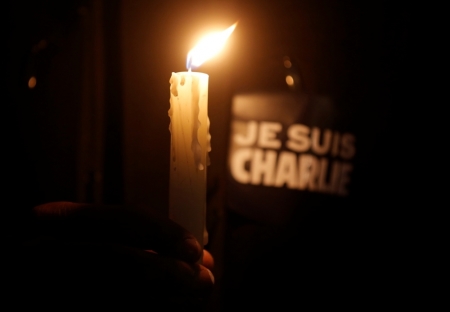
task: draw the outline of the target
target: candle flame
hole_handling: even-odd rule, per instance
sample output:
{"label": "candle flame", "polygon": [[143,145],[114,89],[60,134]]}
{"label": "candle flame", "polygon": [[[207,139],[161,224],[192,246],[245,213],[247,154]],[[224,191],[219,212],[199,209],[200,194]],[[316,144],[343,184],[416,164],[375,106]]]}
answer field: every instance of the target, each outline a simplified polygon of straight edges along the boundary
{"label": "candle flame", "polygon": [[206,61],[214,56],[220,52],[224,46],[227,40],[234,30],[237,25],[237,22],[228,28],[223,31],[219,32],[212,33],[206,36],[201,40],[198,43],[188,54],[187,58],[187,62],[186,66],[189,71],[193,68],[197,68]]}

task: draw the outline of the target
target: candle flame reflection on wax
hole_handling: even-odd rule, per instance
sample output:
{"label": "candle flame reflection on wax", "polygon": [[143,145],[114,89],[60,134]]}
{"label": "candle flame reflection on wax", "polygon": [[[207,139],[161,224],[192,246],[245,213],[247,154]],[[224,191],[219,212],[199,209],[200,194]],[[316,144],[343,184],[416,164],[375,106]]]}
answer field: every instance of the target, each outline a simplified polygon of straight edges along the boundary
{"label": "candle flame reflection on wax", "polygon": [[223,31],[209,34],[199,41],[197,45],[188,53],[186,66],[189,71],[193,68],[197,68],[206,61],[214,56],[220,52],[224,46],[227,40],[234,30],[237,25],[237,22],[232,25]]}

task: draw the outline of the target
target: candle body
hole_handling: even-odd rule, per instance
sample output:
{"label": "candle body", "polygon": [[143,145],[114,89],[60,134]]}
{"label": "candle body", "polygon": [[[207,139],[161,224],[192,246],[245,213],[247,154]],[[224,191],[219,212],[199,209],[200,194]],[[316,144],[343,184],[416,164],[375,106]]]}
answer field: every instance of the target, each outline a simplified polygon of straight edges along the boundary
{"label": "candle body", "polygon": [[203,247],[208,242],[205,233],[206,209],[206,173],[209,162],[208,153],[210,149],[209,121],[208,116],[208,75],[203,73],[191,72],[172,73],[170,80],[170,107],[169,111],[170,123],[169,128],[171,135],[170,170],[169,211],[170,218],[191,232]]}

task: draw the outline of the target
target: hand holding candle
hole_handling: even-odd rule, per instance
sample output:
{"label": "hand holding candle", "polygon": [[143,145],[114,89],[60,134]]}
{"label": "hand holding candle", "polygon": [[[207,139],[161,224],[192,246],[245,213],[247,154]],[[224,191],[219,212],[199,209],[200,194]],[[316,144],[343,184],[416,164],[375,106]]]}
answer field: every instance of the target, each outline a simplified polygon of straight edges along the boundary
{"label": "hand holding candle", "polygon": [[209,158],[208,153],[211,149],[210,144],[211,137],[209,133],[208,102],[208,75],[203,73],[191,72],[192,67],[197,67],[220,51],[228,38],[236,27],[236,23],[222,32],[212,34],[206,37],[195,47],[189,52],[187,59],[187,72],[172,73],[170,80],[170,108],[168,113],[170,118],[169,128],[171,135],[169,207],[170,218],[191,232],[197,239],[202,247],[207,244],[207,236],[205,224],[206,218],[206,169],[209,164]]}

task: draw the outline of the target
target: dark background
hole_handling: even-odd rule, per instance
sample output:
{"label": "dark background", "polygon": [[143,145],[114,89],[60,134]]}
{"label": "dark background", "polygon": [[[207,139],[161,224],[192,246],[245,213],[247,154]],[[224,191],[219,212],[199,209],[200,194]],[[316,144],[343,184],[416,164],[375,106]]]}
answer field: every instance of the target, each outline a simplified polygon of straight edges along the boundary
{"label": "dark background", "polygon": [[[6,224],[10,218],[39,203],[58,200],[151,206],[163,210],[167,208],[170,134],[168,130],[169,82],[171,72],[184,71],[187,53],[205,31],[224,29],[239,20],[238,26],[221,55],[203,65],[199,70],[210,75],[209,98],[212,142],[211,163],[208,173],[208,185],[211,193],[223,188],[231,97],[234,93],[257,82],[259,70],[264,69],[267,61],[284,54],[295,58],[301,68],[306,92],[333,98],[341,115],[348,120],[359,141],[357,170],[350,209],[345,215],[354,224],[361,243],[371,247],[378,263],[391,261],[409,242],[398,221],[404,212],[411,177],[404,162],[407,131],[401,114],[415,98],[410,87],[414,79],[410,65],[412,43],[410,7],[400,2],[386,1],[255,1],[179,1],[111,0],[31,1],[8,1],[7,47],[7,96],[4,100],[3,127],[3,198],[16,205],[4,206]],[[37,85],[30,90],[27,80],[36,76]]]}

